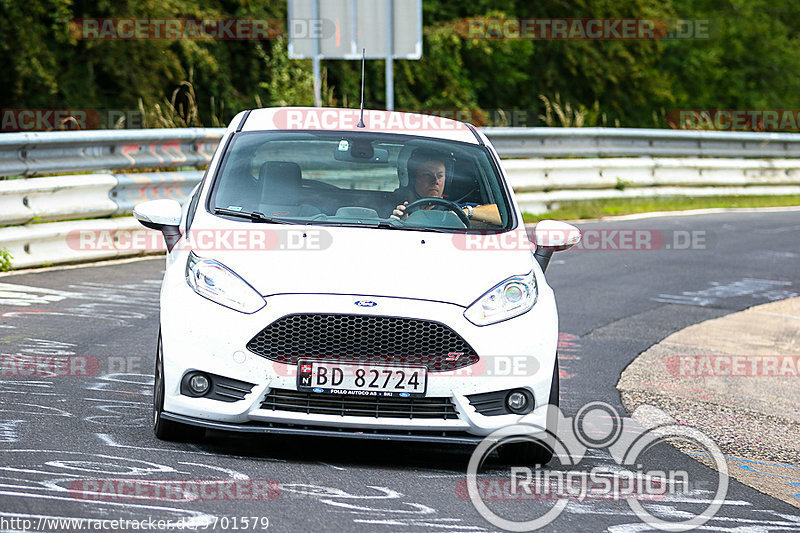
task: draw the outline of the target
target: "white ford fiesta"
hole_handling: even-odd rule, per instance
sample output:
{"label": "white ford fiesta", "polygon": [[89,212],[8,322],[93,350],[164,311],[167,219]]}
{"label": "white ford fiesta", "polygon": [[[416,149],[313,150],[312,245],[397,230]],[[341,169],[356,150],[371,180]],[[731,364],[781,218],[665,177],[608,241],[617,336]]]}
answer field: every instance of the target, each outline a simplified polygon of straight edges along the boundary
{"label": "white ford fiesta", "polygon": [[[197,437],[206,429],[264,433],[474,444],[495,430],[542,413],[534,423],[551,430],[541,406],[558,405],[557,314],[553,292],[542,275],[554,250],[566,249],[581,239],[577,228],[554,221],[540,222],[530,242],[497,153],[485,135],[470,125],[444,118],[405,113],[318,108],[273,108],[242,112],[233,119],[211,160],[205,177],[182,207],[172,199],[137,204],[133,215],[146,227],[162,231],[169,250],[161,294],[161,311],[154,386],[154,432],[161,439]],[[545,463],[552,454],[543,441],[507,445],[511,458]]]}

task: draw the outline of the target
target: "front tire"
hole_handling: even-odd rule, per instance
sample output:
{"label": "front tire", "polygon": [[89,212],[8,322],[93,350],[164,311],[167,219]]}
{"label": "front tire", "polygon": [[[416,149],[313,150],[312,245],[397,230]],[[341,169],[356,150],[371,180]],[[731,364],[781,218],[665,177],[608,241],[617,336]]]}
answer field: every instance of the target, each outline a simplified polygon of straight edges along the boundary
{"label": "front tire", "polygon": [[161,440],[170,441],[192,441],[199,440],[204,437],[205,432],[204,428],[188,425],[163,419],[163,409],[165,392],[163,364],[163,349],[162,344],[161,333],[159,330],[154,379],[153,412],[153,430],[156,437]]}
{"label": "front tire", "polygon": [[512,465],[522,466],[545,465],[551,460],[554,454],[554,437],[557,433],[560,384],[558,360],[556,356],[548,402],[551,407],[548,411],[546,423],[547,429],[547,437],[536,442],[518,442],[502,445],[498,451],[503,462]]}

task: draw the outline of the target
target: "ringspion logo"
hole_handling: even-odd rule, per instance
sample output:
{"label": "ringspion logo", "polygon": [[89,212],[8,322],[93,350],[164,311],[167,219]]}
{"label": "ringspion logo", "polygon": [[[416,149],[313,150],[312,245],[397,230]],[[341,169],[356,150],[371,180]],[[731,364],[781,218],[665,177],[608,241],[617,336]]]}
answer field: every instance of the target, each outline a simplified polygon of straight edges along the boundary
{"label": "ringspion logo", "polygon": [[[466,482],[456,484],[455,491],[459,498],[467,497],[482,517],[497,528],[512,531],[532,531],[546,526],[556,520],[569,505],[587,500],[625,500],[632,513],[651,528],[667,531],[686,531],[697,528],[712,518],[725,502],[728,488],[728,467],[724,456],[715,442],[695,428],[678,423],[666,413],[652,406],[639,406],[631,418],[619,416],[614,406],[596,400],[581,407],[574,417],[568,418],[555,406],[543,406],[520,418],[518,423],[497,429],[479,443],[469,460]],[[553,452],[551,463],[559,462],[558,466],[533,469],[523,465],[509,466],[507,478],[487,478],[478,474],[485,460],[495,450],[503,451],[503,446],[547,445]],[[714,462],[715,471],[689,472],[658,463],[663,454],[657,446],[680,441]],[[668,497],[683,497],[698,486],[713,487],[713,493],[704,504],[680,515],[675,521],[658,517],[658,506],[646,508],[641,503],[655,502]],[[581,462],[593,451],[602,449],[615,463],[606,467],[582,467]],[[486,504],[491,501],[521,502],[529,519],[520,521],[518,514],[508,517],[510,507],[492,509]],[[554,502],[546,506],[530,506],[530,500]],[[636,420],[658,421],[645,429]],[[642,465],[656,463],[657,468],[645,470]],[[547,419],[547,426],[558,428],[556,433],[541,425]]]}

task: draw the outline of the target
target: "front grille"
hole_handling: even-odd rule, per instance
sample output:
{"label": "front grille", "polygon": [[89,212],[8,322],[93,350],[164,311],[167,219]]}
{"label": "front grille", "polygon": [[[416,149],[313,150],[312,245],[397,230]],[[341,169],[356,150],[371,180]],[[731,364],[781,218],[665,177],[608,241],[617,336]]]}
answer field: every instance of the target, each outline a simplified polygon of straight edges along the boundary
{"label": "front grille", "polygon": [[479,358],[473,348],[459,335],[446,325],[433,321],[396,317],[338,314],[296,314],[284,316],[266,327],[248,342],[247,348],[254,353],[280,363],[295,364],[301,359],[329,359],[377,364],[418,365],[427,366],[429,371],[438,372],[453,370],[474,364]]}
{"label": "front grille", "polygon": [[265,396],[261,408],[266,410],[295,412],[309,414],[352,416],[379,418],[432,419],[448,420],[458,419],[458,413],[450,399],[443,397],[424,398],[368,397],[353,395],[334,395],[302,392],[285,389],[271,389]]}

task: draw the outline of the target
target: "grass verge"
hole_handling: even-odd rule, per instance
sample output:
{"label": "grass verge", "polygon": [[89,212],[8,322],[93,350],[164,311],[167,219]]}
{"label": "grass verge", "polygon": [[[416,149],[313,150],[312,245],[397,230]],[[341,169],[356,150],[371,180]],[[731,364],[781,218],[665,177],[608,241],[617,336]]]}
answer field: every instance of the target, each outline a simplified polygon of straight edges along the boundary
{"label": "grass verge", "polygon": [[745,208],[768,207],[800,206],[800,195],[788,195],[786,196],[734,196],[688,197],[632,198],[599,200],[576,202],[560,202],[557,208],[551,211],[540,214],[523,213],[524,222],[530,223],[545,219],[573,220],[584,219],[592,219],[610,216],[662,211],[672,211],[714,208]]}
{"label": "grass verge", "polygon": [[11,270],[13,257],[8,251],[8,250],[4,248],[0,248],[0,272],[5,272]]}

